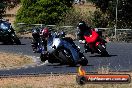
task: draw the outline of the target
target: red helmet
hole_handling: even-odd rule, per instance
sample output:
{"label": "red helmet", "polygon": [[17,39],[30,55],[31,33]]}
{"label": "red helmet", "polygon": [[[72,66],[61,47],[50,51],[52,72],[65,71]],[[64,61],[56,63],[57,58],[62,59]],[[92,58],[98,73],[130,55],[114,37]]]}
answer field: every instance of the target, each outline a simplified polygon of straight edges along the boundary
{"label": "red helmet", "polygon": [[42,28],[41,35],[41,36],[46,37],[50,36],[49,35],[49,30],[46,26],[43,30]]}

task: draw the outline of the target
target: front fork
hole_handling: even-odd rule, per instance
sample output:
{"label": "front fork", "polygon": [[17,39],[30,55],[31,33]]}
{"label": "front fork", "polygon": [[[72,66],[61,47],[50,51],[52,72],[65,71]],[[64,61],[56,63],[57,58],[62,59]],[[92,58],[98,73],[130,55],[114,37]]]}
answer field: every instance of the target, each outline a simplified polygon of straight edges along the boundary
{"label": "front fork", "polygon": [[85,48],[84,52],[86,53],[89,52],[93,53],[95,50],[93,49],[95,49],[92,44],[86,44],[88,43],[84,44],[84,48]]}

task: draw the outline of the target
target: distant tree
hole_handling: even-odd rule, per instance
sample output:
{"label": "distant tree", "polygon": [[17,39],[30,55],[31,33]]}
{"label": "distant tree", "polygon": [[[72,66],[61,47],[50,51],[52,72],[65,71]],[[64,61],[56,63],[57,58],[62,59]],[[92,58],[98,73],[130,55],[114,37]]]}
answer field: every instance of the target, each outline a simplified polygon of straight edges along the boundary
{"label": "distant tree", "polygon": [[16,21],[17,22],[23,22],[31,24],[34,23],[52,24],[55,24],[59,22],[62,18],[64,13],[71,7],[72,7],[72,0],[21,0],[22,7],[20,9],[17,14]]}
{"label": "distant tree", "polygon": [[117,0],[119,1],[118,4],[119,2],[118,9],[118,20],[117,23],[118,21],[117,26],[120,26],[120,28],[132,28],[132,1],[130,0]]}
{"label": "distant tree", "polygon": [[[132,14],[132,1],[130,0],[118,0],[118,5],[117,4],[117,0],[92,0],[95,4],[97,7],[97,8],[101,9],[99,10],[103,12],[101,13],[105,15],[101,15],[102,16],[106,15],[105,16],[106,19],[104,20],[108,19],[107,20],[108,25],[115,25],[116,10],[116,5],[118,6],[117,8],[118,9],[117,14],[118,12],[117,26],[120,28],[132,28],[132,16],[131,18]],[[102,21],[104,21],[103,19]],[[96,13],[95,14],[96,16]]]}
{"label": "distant tree", "polygon": [[93,26],[98,28],[103,27],[107,27],[108,23],[108,21],[107,14],[103,14],[100,10],[96,10],[92,16],[91,15],[92,25]]}

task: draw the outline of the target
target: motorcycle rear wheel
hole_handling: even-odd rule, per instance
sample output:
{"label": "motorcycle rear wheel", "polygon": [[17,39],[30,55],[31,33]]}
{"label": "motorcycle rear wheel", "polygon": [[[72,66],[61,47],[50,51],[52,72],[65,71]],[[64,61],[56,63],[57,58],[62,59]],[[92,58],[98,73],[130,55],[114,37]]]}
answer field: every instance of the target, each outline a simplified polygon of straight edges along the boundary
{"label": "motorcycle rear wheel", "polygon": [[16,45],[21,45],[21,42],[17,36],[16,35],[13,39],[14,43],[18,44]]}
{"label": "motorcycle rear wheel", "polygon": [[80,54],[81,61],[78,63],[83,66],[87,66],[88,62],[87,58],[81,53]]}
{"label": "motorcycle rear wheel", "polygon": [[106,51],[106,47],[105,49],[102,45],[98,45],[98,50],[102,57],[103,56],[109,56],[108,52]]}
{"label": "motorcycle rear wheel", "polygon": [[16,41],[15,39],[15,43],[18,45],[21,45],[21,43],[19,39],[18,39]]}

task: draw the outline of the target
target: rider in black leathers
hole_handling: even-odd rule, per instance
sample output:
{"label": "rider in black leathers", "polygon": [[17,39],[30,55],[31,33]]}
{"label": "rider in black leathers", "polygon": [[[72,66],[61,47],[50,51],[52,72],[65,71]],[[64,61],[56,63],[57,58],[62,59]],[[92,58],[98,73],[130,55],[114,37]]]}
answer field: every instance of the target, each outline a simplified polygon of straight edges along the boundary
{"label": "rider in black leathers", "polygon": [[80,21],[77,26],[77,27],[79,30],[78,36],[79,38],[79,42],[84,44],[84,48],[85,48],[84,52],[92,51],[91,50],[89,46],[85,41],[84,36],[85,34],[90,35],[91,35],[91,31],[92,29],[89,25],[84,22],[86,21]]}
{"label": "rider in black leathers", "polygon": [[38,28],[34,28],[32,31],[32,37],[33,37],[31,45],[33,49],[34,54],[36,51],[37,53],[38,44],[40,41],[40,30]]}
{"label": "rider in black leathers", "polygon": [[78,34],[79,40],[84,40],[84,34],[86,33],[90,34],[91,32],[91,27],[87,26],[89,25],[84,22],[86,21],[80,21],[77,26],[78,30],[79,28],[79,33]]}
{"label": "rider in black leathers", "polygon": [[[51,35],[49,31],[49,28],[46,27],[42,29],[33,29],[32,31],[33,41],[32,42],[33,52],[39,52],[40,48],[39,50],[38,47],[42,48],[42,46],[44,46],[44,50],[46,53],[47,49],[47,41],[50,35]],[[38,49],[38,50],[37,51],[37,49]]]}

